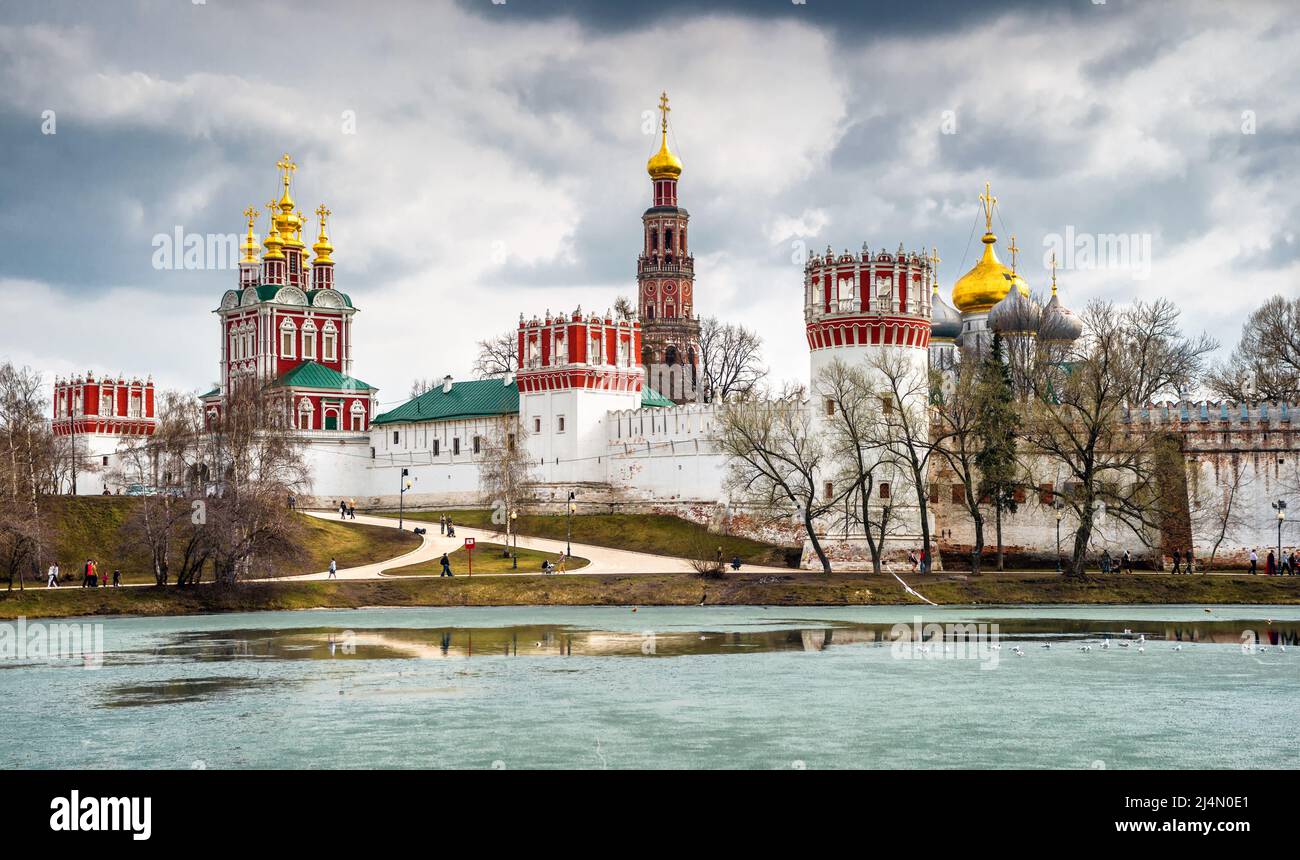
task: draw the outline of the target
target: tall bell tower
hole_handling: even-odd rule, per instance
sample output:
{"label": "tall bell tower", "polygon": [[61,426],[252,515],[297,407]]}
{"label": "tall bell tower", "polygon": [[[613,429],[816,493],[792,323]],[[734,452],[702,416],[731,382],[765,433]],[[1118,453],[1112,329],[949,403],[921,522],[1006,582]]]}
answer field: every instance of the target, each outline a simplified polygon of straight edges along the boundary
{"label": "tall bell tower", "polygon": [[695,402],[702,399],[700,368],[700,327],[694,313],[694,280],[693,259],[688,246],[689,213],[678,205],[678,183],[683,163],[670,151],[667,140],[669,105],[665,92],[660,99],[661,148],[648,161],[647,170],[652,181],[652,206],[643,213],[644,243],[637,265],[639,315],[642,329],[642,355],[647,385],[677,403]]}

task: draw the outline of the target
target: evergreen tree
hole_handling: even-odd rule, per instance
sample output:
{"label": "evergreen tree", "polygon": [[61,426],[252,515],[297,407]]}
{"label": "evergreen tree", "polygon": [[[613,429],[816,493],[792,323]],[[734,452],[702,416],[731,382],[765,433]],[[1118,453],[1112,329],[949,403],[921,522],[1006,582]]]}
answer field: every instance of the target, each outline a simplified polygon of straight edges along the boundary
{"label": "evergreen tree", "polygon": [[975,459],[980,476],[979,493],[981,499],[987,498],[994,507],[997,553],[996,562],[999,572],[1003,569],[1004,551],[1002,529],[1002,515],[1004,511],[1015,512],[1017,504],[1015,498],[1017,462],[1016,435],[1017,417],[1010,371],[1003,356],[1003,345],[1000,335],[994,332],[990,351],[981,361],[977,387],[979,403],[975,423],[978,452]]}

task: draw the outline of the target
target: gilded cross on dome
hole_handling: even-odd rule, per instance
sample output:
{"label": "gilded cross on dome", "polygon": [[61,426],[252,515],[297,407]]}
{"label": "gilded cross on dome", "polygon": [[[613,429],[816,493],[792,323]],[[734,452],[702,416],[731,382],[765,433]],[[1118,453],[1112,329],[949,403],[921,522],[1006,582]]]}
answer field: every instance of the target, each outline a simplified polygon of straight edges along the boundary
{"label": "gilded cross on dome", "polygon": [[267,203],[268,213],[270,217],[270,225],[269,232],[276,232],[275,218],[276,218],[275,210],[277,206],[277,201],[273,200]]}
{"label": "gilded cross on dome", "polygon": [[1017,261],[1017,255],[1020,249],[1015,245],[1015,236],[1013,233],[1010,238],[1010,242],[1008,246],[1008,250],[1011,255],[1011,268],[1013,275],[1016,271]]}
{"label": "gilded cross on dome", "polygon": [[992,233],[991,224],[994,209],[997,203],[997,198],[991,195],[990,190],[990,184],[987,180],[984,194],[980,195],[980,199],[983,206],[986,223],[986,233]]}
{"label": "gilded cross on dome", "polygon": [[259,213],[259,210],[255,207],[251,206],[246,208],[243,213],[248,220],[248,227],[251,233],[255,224],[255,220]]}
{"label": "gilded cross on dome", "polygon": [[1057,262],[1055,250],[1053,251],[1051,257],[1051,276],[1052,294],[1055,296],[1057,292],[1056,266]]}
{"label": "gilded cross on dome", "polygon": [[665,91],[662,91],[659,102],[659,106],[661,113],[661,126],[663,131],[667,132],[668,114],[672,109],[667,105],[669,101]]}
{"label": "gilded cross on dome", "polygon": [[937,268],[941,260],[937,252],[937,248],[932,246],[931,252],[928,258],[931,267],[932,283],[932,289],[937,291],[938,287],[937,276]]}
{"label": "gilded cross on dome", "polygon": [[285,153],[276,165],[282,174],[282,179],[286,192],[291,182],[291,174],[296,171],[297,165],[292,160],[289,154]]}
{"label": "gilded cross on dome", "polygon": [[326,219],[333,213],[322,202],[315,211],[319,218],[321,232],[324,233],[326,228]]}

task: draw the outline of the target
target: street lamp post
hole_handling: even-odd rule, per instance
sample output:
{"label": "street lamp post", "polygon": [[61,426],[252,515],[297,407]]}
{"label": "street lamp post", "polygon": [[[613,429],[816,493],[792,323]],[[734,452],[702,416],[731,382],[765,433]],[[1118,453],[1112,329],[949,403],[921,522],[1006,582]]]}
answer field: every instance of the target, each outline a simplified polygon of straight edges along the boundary
{"label": "street lamp post", "polygon": [[569,494],[567,512],[566,557],[572,556],[571,545],[572,517],[576,510],[575,494],[572,490]]}
{"label": "street lamp post", "polygon": [[1062,562],[1060,544],[1060,531],[1062,516],[1062,512],[1059,501],[1056,507],[1055,515],[1056,523],[1056,542],[1057,564],[1056,569],[1058,574],[1062,573]]}
{"label": "street lamp post", "polygon": [[512,510],[510,517],[514,546],[514,550],[512,556],[512,569],[517,570],[517,520],[518,514],[517,510]]}
{"label": "street lamp post", "polygon": [[1270,506],[1276,511],[1277,529],[1277,551],[1275,565],[1275,570],[1280,572],[1282,559],[1282,546],[1281,541],[1282,529],[1285,519],[1285,513],[1287,506],[1286,501],[1279,499]]}
{"label": "street lamp post", "polygon": [[399,530],[403,529],[404,507],[404,495],[407,490],[410,489],[411,483],[408,479],[409,472],[409,468],[402,468],[400,476],[399,495]]}

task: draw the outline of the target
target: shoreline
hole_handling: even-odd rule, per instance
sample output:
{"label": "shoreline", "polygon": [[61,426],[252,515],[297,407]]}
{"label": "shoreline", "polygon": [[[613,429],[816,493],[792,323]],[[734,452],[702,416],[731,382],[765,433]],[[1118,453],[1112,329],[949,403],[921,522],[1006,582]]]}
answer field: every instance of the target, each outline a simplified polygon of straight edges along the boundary
{"label": "shoreline", "polygon": [[[152,617],[311,609],[491,606],[807,606],[812,607],[926,605],[907,594],[891,575],[795,573],[782,575],[743,572],[714,580],[687,574],[532,575],[441,578],[435,577],[390,577],[374,580],[251,582],[223,590],[209,584],[183,588],[139,586],[119,589],[39,588],[0,593],[0,621],[19,618],[124,617]],[[937,604],[951,606],[1216,604],[1220,605],[1300,605],[1300,578],[1219,576],[1193,577],[1153,574],[1134,576],[1098,575],[1082,581],[1068,581],[1055,574],[1007,572],[999,575],[911,577],[907,583]]]}

